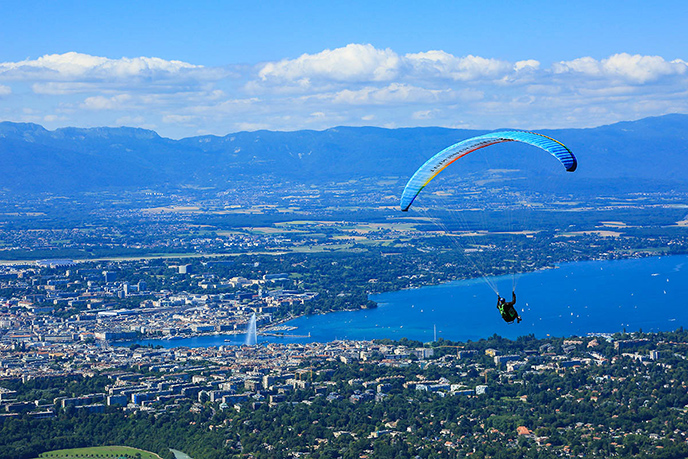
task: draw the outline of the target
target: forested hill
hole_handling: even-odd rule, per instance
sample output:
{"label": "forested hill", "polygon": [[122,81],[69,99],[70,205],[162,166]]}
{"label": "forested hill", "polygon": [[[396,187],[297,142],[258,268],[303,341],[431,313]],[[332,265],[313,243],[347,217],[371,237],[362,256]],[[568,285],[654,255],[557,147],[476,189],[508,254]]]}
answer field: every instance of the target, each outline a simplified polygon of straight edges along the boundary
{"label": "forested hill", "polygon": [[[203,136],[174,140],[160,137],[155,131],[133,128],[65,128],[49,131],[36,124],[1,122],[0,127],[0,188],[10,191],[35,191],[67,192],[119,187],[153,187],[167,185],[188,185],[226,187],[230,183],[265,174],[310,184],[379,176],[409,177],[429,156],[455,142],[487,132],[438,128],[387,129],[367,127],[339,127],[321,131],[276,132],[270,131],[240,132],[223,136]],[[587,129],[537,130],[564,142],[579,158],[578,181],[589,184],[612,183],[688,187],[688,115],[667,115]],[[491,167],[519,170],[526,176],[550,159],[526,145],[493,146],[498,161],[491,160]],[[462,171],[476,171],[486,166],[484,160],[469,155],[462,163]]]}

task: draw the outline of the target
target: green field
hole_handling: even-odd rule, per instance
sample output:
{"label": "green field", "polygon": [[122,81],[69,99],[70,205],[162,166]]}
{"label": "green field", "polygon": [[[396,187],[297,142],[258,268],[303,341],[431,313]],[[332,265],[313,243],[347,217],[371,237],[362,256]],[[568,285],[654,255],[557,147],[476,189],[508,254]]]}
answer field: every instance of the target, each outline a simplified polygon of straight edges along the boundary
{"label": "green field", "polygon": [[97,458],[101,459],[105,458],[120,459],[162,459],[158,455],[150,452],[134,448],[123,446],[103,446],[101,447],[96,447],[56,450],[40,454],[38,458],[53,458],[57,459],[76,458]]}

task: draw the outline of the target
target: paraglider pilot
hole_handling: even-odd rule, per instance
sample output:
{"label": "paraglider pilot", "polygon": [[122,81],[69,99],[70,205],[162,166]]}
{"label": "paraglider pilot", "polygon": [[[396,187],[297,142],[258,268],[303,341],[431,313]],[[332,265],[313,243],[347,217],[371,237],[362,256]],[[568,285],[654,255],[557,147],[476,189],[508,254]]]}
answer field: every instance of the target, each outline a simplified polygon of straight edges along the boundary
{"label": "paraglider pilot", "polygon": [[514,307],[516,301],[516,297],[515,292],[512,291],[512,301],[508,302],[498,294],[498,298],[497,307],[502,317],[507,323],[512,323],[515,319],[519,324],[522,320]]}

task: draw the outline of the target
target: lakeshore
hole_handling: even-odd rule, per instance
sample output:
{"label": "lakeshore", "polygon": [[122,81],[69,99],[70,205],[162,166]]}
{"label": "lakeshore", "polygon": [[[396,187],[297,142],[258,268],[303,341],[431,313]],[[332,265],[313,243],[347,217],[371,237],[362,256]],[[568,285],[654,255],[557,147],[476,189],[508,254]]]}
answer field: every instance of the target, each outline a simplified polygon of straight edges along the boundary
{"label": "lakeshore", "polygon": [[[525,320],[520,324],[505,324],[495,309],[496,297],[482,278],[380,294],[370,297],[378,303],[378,308],[300,317],[280,324],[291,328],[293,334],[311,336],[307,338],[259,337],[258,343],[275,342],[325,342],[341,339],[361,340],[386,338],[399,339],[403,337],[427,342],[439,338],[464,341],[487,338],[495,334],[510,338],[531,334],[537,337],[558,336],[583,336],[593,333],[612,333],[625,331],[669,331],[688,324],[688,311],[680,306],[688,296],[688,255],[606,261],[591,261],[561,264],[557,269],[549,269],[513,276],[499,276],[491,279],[504,295],[516,284],[517,308]],[[175,340],[140,340],[137,344],[169,347],[201,347],[243,344],[245,334],[200,336]]]}

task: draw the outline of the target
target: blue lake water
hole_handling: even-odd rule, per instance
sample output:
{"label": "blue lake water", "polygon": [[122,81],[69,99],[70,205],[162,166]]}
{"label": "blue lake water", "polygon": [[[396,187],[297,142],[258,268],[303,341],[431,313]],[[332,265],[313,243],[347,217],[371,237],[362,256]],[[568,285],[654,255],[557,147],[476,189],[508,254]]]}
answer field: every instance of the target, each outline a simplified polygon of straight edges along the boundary
{"label": "blue lake water", "polygon": [[[622,331],[665,331],[688,325],[688,256],[671,256],[627,260],[582,262],[563,264],[557,268],[519,275],[516,279],[517,308],[524,321],[519,324],[505,324],[496,307],[496,296],[483,279],[453,282],[440,285],[380,294],[370,297],[379,304],[378,309],[335,313],[299,318],[286,323],[299,328],[291,333],[302,335],[311,334],[310,338],[259,338],[259,342],[323,342],[339,339],[409,338],[426,342],[433,339],[435,332],[438,338],[463,341],[491,337],[494,333],[509,339],[532,333],[538,337],[584,335],[588,333],[610,333]],[[141,344],[161,344],[166,347],[186,346],[194,347],[219,345],[244,343],[244,335],[208,336],[170,341],[152,340],[140,341]],[[509,299],[514,279],[511,275],[493,278],[502,295]]]}

